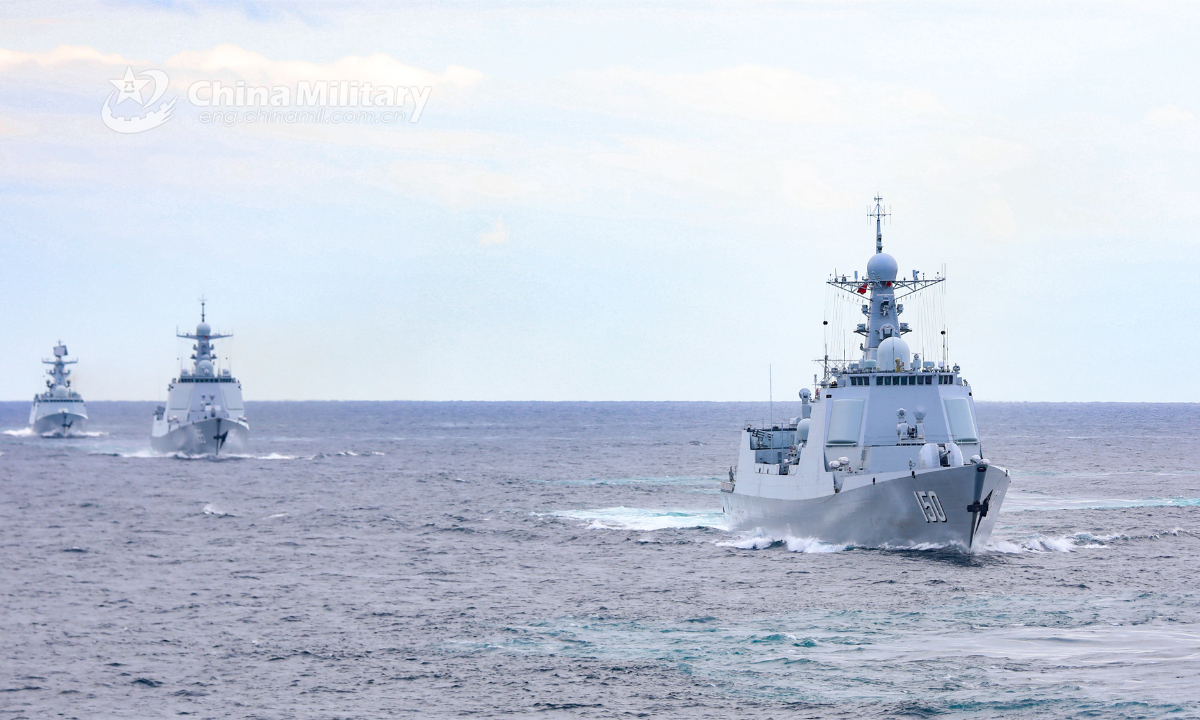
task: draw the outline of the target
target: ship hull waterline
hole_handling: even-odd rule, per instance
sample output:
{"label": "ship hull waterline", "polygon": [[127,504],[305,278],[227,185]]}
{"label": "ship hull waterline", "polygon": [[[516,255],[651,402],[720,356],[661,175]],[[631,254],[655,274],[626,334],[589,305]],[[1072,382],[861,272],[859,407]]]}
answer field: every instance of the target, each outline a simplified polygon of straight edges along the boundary
{"label": "ship hull waterline", "polygon": [[[1005,470],[994,466],[965,465],[960,467],[926,470],[812,499],[782,499],[722,492],[722,506],[733,531],[759,530],[772,537],[812,538],[829,544],[869,548],[950,548],[969,553],[982,551],[989,540],[1010,482]],[[931,507],[930,493],[936,494],[938,508]],[[982,507],[986,500],[986,515]]]}
{"label": "ship hull waterline", "polygon": [[152,433],[151,440],[153,450],[160,454],[207,455],[237,454],[244,451],[247,446],[249,427],[237,421],[221,418],[213,418],[185,424],[161,432],[157,426]]}

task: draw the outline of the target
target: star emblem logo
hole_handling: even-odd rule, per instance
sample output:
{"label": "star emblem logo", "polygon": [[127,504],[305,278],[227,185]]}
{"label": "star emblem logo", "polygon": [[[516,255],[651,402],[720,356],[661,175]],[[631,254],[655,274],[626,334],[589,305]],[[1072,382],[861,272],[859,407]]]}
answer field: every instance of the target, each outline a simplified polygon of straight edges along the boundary
{"label": "star emblem logo", "polygon": [[[163,98],[170,80],[165,72],[153,69],[135,73],[128,65],[121,79],[108,80],[115,90],[110,92],[101,109],[101,117],[107,127],[122,134],[138,133],[160,126],[172,117],[176,98]],[[130,113],[128,106],[120,107],[128,100],[133,100],[137,108]],[[153,82],[149,99],[145,99],[143,92]]]}
{"label": "star emblem logo", "polygon": [[122,79],[108,81],[118,90],[118,97],[114,104],[119,104],[129,99],[135,99],[140,106],[144,106],[142,94],[142,89],[151,82],[150,78],[144,78],[136,76],[133,71],[131,66],[128,66]]}

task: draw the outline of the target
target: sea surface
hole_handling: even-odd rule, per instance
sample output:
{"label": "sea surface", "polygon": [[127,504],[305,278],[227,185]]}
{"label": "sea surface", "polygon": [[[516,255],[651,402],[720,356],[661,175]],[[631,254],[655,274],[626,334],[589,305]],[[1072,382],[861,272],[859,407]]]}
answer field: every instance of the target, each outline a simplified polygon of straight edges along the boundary
{"label": "sea surface", "polygon": [[148,438],[153,403],[89,403],[92,435],[57,441],[24,430],[29,404],[0,402],[0,718],[381,718],[385,717],[754,718],[1200,718],[1200,405],[979,403],[986,456],[1012,471],[1012,487],[987,551],[970,557],[942,550],[876,551],[724,530],[718,485],[735,456],[743,421],[799,414],[792,404],[705,403],[250,403],[251,450],[243,456],[202,459],[155,455]]}

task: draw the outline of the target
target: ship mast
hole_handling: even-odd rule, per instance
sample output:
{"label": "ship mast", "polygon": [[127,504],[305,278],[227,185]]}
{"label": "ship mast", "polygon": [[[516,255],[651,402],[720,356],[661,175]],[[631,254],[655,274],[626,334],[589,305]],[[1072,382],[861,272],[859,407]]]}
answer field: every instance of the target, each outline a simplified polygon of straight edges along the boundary
{"label": "ship mast", "polygon": [[[875,359],[875,350],[885,338],[910,333],[907,322],[898,321],[904,306],[897,302],[907,296],[943,282],[945,278],[944,271],[930,280],[914,271],[910,279],[899,275],[896,261],[882,252],[882,222],[892,214],[882,203],[882,197],[877,194],[867,216],[876,222],[876,253],[868,263],[868,272],[860,278],[856,271],[852,280],[844,275],[834,274],[826,283],[847,293],[859,301],[866,301],[861,307],[869,322],[858,324],[853,333],[863,336],[865,342],[859,346],[865,360]],[[850,363],[851,358],[829,358],[827,353],[824,358],[816,360],[824,366],[827,380],[830,370],[829,365],[831,360],[837,369]]]}
{"label": "ship mast", "polygon": [[888,217],[891,213],[885,211],[881,204],[882,198],[878,194],[873,198],[876,204],[873,211],[868,213],[868,217],[873,217],[876,221],[876,229],[877,233],[876,238],[877,242],[876,247],[876,254],[882,253],[882,234],[881,227],[883,218]]}
{"label": "ship mast", "polygon": [[[194,354],[190,357],[194,360],[193,375],[201,375],[201,363],[207,361],[211,363],[217,358],[211,341],[219,339],[232,337],[232,334],[213,334],[206,320],[206,300],[201,298],[201,323],[197,326],[195,334],[179,333],[177,330],[177,337],[198,341],[192,347]],[[211,371],[215,374],[215,368]]]}
{"label": "ship mast", "polygon": [[65,369],[65,365],[78,363],[78,360],[71,360],[67,359],[68,351],[65,345],[62,344],[60,340],[54,349],[54,360],[43,359],[43,364],[48,364],[54,366],[46,372],[53,379],[46,381],[48,388],[52,389],[57,386],[61,385],[69,387],[71,383],[68,377],[72,372]]}

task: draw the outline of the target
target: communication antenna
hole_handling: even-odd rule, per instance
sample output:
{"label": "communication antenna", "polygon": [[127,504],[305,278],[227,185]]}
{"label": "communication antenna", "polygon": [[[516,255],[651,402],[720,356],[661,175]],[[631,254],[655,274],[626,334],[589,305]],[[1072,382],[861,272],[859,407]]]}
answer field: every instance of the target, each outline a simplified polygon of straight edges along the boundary
{"label": "communication antenna", "polygon": [[876,222],[877,238],[877,254],[882,253],[882,234],[881,227],[883,219],[888,217],[892,214],[881,204],[882,198],[877,193],[874,199],[875,205],[872,211],[868,213],[868,218],[874,218]]}
{"label": "communication antenna", "polygon": [[772,426],[773,424],[773,376],[772,365],[769,363],[769,419]]}
{"label": "communication antenna", "polygon": [[206,299],[203,293],[200,299],[202,310],[202,317],[201,319],[204,323],[206,313],[205,311]]}

